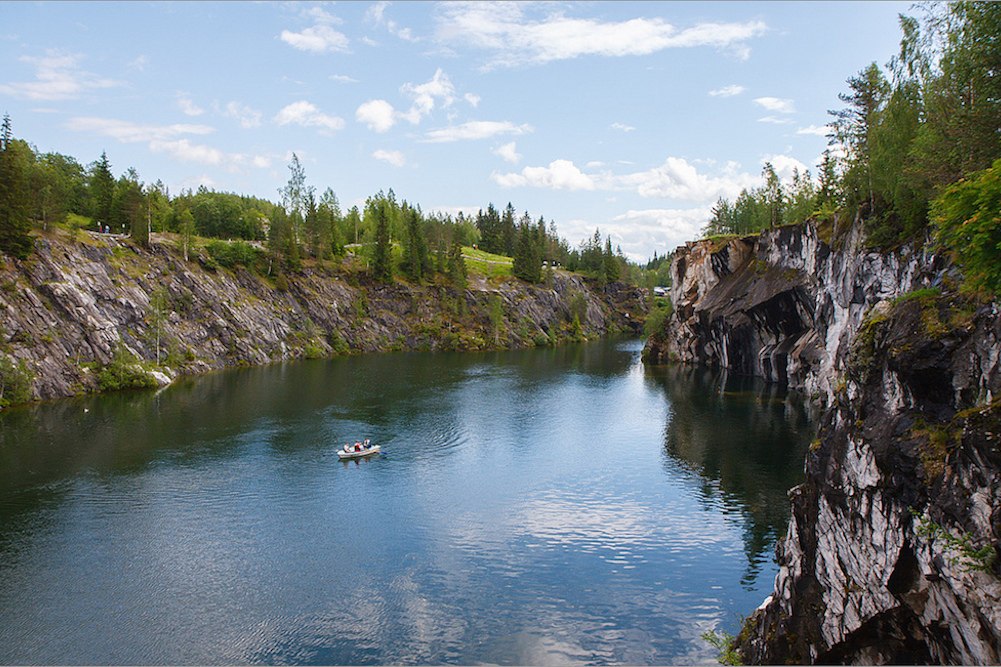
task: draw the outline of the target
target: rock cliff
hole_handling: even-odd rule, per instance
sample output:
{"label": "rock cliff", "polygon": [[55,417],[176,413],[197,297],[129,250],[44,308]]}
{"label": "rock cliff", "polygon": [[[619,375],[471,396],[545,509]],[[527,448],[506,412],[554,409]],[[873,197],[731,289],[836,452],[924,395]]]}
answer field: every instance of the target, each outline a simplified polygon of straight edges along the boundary
{"label": "rock cliff", "polygon": [[646,305],[639,290],[617,285],[598,287],[573,274],[557,271],[548,285],[532,286],[515,280],[495,283],[472,279],[464,291],[444,285],[377,284],[367,280],[365,273],[314,267],[274,280],[238,266],[231,270],[216,266],[206,255],[196,255],[186,262],[172,243],[156,242],[146,250],[125,239],[83,232],[71,239],[62,232],[35,239],[36,252],[25,262],[0,257],[0,353],[26,369],[31,382],[30,397],[38,400],[62,397],[98,390],[100,370],[123,358],[161,385],[177,376],[237,365],[254,365],[289,359],[386,350],[436,350],[501,348],[552,344],[641,327]]}
{"label": "rock cliff", "polygon": [[675,314],[650,347],[647,358],[708,364],[756,375],[807,392],[825,406],[819,434],[807,454],[804,483],[791,490],[792,514],[787,533],[776,548],[780,568],[773,593],[747,621],[736,643],[745,659],[753,663],[940,663],[997,664],[1001,659],[1001,450],[1001,316],[997,304],[957,291],[954,271],[941,259],[916,248],[885,255],[864,250],[856,224],[832,244],[823,238],[832,231],[809,224],[764,232],[760,237],[691,243],[677,251],[672,267]]}

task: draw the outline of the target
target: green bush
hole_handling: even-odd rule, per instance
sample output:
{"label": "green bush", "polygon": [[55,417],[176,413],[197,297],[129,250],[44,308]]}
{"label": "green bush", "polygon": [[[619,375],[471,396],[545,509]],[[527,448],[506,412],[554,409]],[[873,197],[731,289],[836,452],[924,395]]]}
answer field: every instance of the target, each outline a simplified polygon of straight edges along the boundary
{"label": "green bush", "polygon": [[206,243],[205,247],[211,257],[218,265],[228,268],[240,265],[250,268],[254,267],[262,252],[245,241],[236,241],[230,242],[219,240],[211,240]]}
{"label": "green bush", "polygon": [[647,318],[644,324],[644,334],[649,337],[657,334],[663,330],[664,324],[673,312],[673,308],[669,299],[664,300],[658,299],[656,306],[649,311]]}
{"label": "green bush", "polygon": [[111,362],[100,369],[97,375],[98,386],[101,391],[116,391],[130,389],[153,388],[157,386],[156,380],[142,366],[139,361],[123,347],[118,347]]}
{"label": "green bush", "polygon": [[946,188],[931,204],[931,218],[936,228],[936,238],[939,243],[953,253],[958,263],[963,269],[967,279],[974,287],[987,289],[996,294],[1001,293],[1001,158],[988,169],[971,174],[966,178]]}
{"label": "green bush", "polygon": [[31,401],[31,388],[34,376],[23,360],[15,361],[5,354],[0,356],[0,408]]}

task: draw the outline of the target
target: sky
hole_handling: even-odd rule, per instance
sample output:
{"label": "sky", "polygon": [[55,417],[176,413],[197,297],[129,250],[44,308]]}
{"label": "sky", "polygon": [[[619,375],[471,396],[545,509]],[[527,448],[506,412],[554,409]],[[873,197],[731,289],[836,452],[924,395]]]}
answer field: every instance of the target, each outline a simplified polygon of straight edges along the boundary
{"label": "sky", "polygon": [[761,184],[761,167],[769,160],[786,180],[794,168],[815,170],[826,144],[828,110],[840,108],[846,79],[873,62],[884,66],[899,48],[898,14],[914,14],[909,2],[518,2],[512,3],[310,2],[5,2],[0,5],[0,113],[10,114],[15,134],[45,152],[67,153],[87,166],[106,151],[116,177],[133,166],[144,181],[162,180],[173,194],[198,186],[278,200],[293,152],[301,159],[309,186],[334,190],[345,210],[382,190],[432,211],[474,213],[490,204],[545,217],[573,247],[599,229],[632,260],[643,261],[698,237],[716,200]]}

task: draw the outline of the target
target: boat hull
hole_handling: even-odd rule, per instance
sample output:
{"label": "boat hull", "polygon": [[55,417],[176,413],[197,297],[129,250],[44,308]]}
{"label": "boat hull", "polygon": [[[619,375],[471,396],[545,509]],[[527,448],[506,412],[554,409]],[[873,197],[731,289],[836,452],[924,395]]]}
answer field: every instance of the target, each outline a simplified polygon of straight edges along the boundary
{"label": "boat hull", "polygon": [[342,460],[361,458],[369,456],[377,453],[382,449],[378,444],[361,451],[350,451],[346,452],[342,450],[338,450],[337,453],[338,457]]}

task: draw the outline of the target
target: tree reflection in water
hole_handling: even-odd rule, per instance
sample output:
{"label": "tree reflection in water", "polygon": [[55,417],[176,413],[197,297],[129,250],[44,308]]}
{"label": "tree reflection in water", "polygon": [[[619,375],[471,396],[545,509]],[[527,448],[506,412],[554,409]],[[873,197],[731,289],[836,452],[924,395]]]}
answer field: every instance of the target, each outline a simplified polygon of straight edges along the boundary
{"label": "tree reflection in water", "polygon": [[671,407],[664,431],[665,466],[686,468],[699,477],[705,503],[722,504],[724,512],[739,513],[747,518],[744,539],[748,568],[741,582],[746,588],[751,587],[764,563],[771,559],[773,546],[785,532],[789,515],[788,490],[802,481],[804,455],[814,433],[812,406],[800,397],[754,378],[689,366],[672,365],[646,368],[646,378],[662,387]]}

